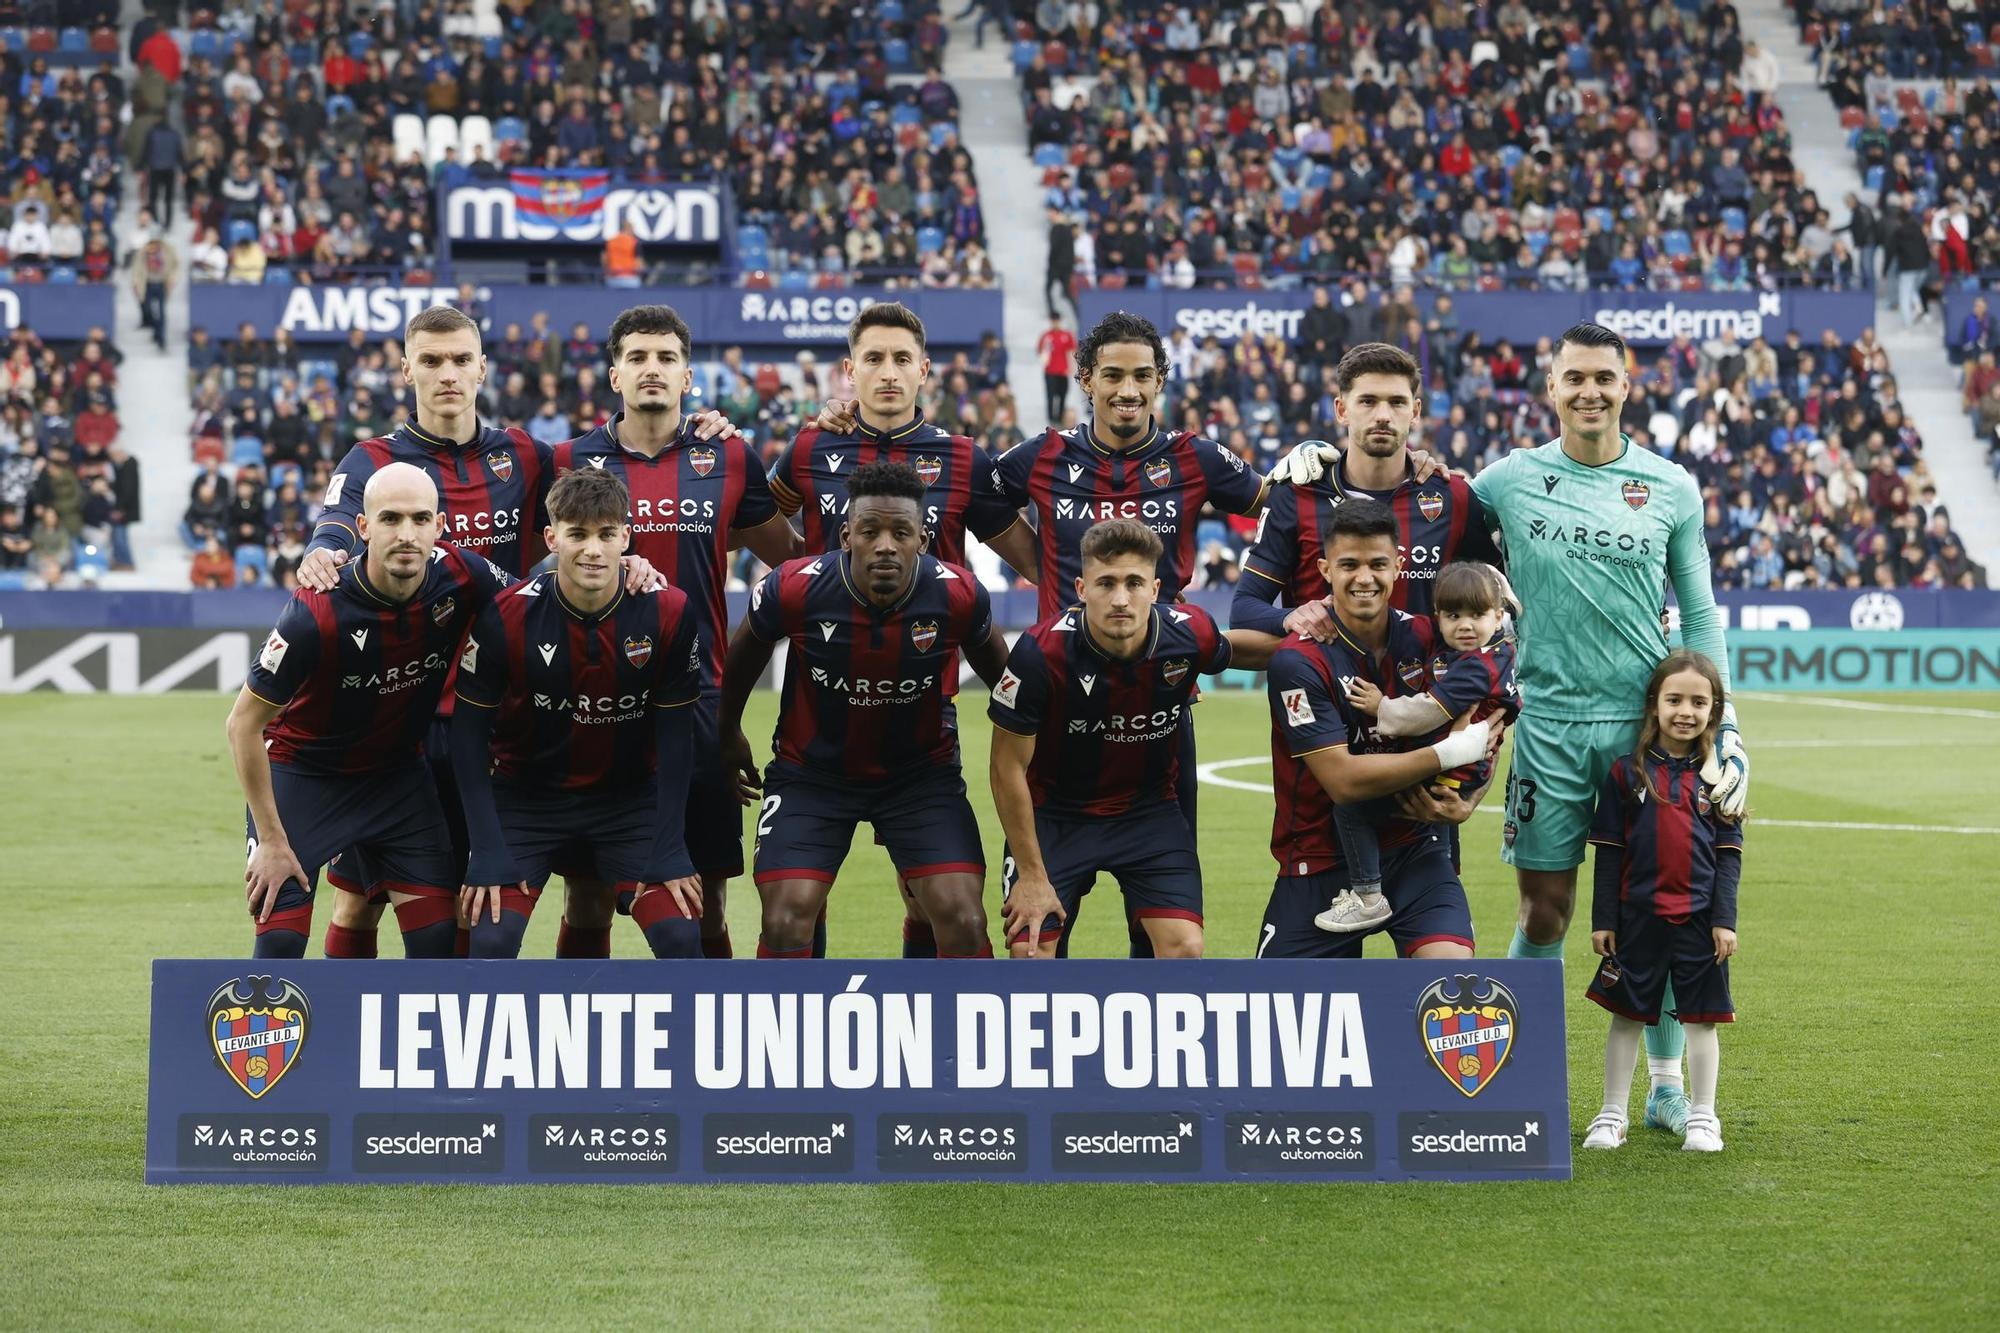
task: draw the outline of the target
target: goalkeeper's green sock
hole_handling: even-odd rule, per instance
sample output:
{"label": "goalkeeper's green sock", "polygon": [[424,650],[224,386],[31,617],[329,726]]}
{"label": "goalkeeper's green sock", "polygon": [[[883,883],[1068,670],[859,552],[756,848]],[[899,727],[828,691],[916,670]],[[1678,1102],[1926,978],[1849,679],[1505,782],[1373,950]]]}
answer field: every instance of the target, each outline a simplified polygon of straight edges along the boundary
{"label": "goalkeeper's green sock", "polygon": [[1536,944],[1528,939],[1521,927],[1517,924],[1511,937],[1506,956],[1511,959],[1532,958],[1562,958],[1564,950],[1563,940],[1559,939],[1546,944]]}
{"label": "goalkeeper's green sock", "polygon": [[1676,1006],[1671,980],[1669,978],[1663,995],[1659,1017],[1656,1023],[1645,1028],[1645,1037],[1650,1083],[1655,1087],[1666,1085],[1678,1088],[1682,1086],[1681,1064],[1685,1046],[1685,1035],[1682,1024],[1671,1015]]}

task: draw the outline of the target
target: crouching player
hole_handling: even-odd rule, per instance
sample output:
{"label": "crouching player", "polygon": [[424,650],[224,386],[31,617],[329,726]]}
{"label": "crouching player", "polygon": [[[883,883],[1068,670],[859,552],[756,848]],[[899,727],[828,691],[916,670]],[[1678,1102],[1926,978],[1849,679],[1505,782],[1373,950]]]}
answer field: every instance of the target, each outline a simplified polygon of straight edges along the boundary
{"label": "crouching player", "polygon": [[1390,608],[1399,566],[1397,523],[1388,506],[1367,497],[1352,497],[1333,511],[1320,561],[1331,591],[1331,641],[1324,643],[1288,636],[1273,654],[1267,679],[1273,722],[1275,814],[1272,849],[1281,869],[1261,927],[1258,957],[1358,957],[1364,932],[1327,933],[1314,920],[1327,903],[1351,888],[1334,823],[1334,807],[1396,794],[1400,813],[1379,827],[1383,889],[1391,910],[1385,926],[1403,957],[1470,957],[1474,942],[1468,901],[1444,840],[1429,824],[1469,819],[1483,790],[1455,792],[1427,784],[1437,775],[1492,757],[1502,723],[1477,721],[1433,744],[1384,737],[1350,700],[1344,682],[1366,679],[1390,699],[1422,693],[1437,646],[1430,623]]}
{"label": "crouching player", "polygon": [[991,956],[982,897],[984,864],[978,829],[960,773],[956,717],[946,683],[960,650],[988,684],[999,681],[1005,643],[992,629],[989,597],[969,571],[925,555],[924,482],[908,463],[878,462],[856,468],[847,481],[849,505],[840,552],[792,560],[767,575],[753,590],[750,612],[732,639],[725,663],[720,725],[728,771],[755,770],[740,726],[745,705],[779,642],[789,643],[772,763],[766,773],[753,868],[764,910],[758,957],[808,957],[817,921],[859,822],[871,822],[933,927],[940,957]]}
{"label": "crouching player", "polygon": [[698,633],[685,594],[670,586],[648,593],[626,593],[618,563],[628,538],[629,492],[609,471],[587,469],[564,474],[550,490],[548,539],[557,567],[509,590],[479,617],[460,663],[450,751],[468,822],[470,857],[463,897],[474,957],[517,957],[536,901],[549,876],[638,887],[631,913],[657,957],[700,956],[701,885],[685,843],[684,822],[692,741],[691,708],[699,693]]}
{"label": "crouching player", "polygon": [[[1452,563],[1439,572],[1432,591],[1433,627],[1439,650],[1429,663],[1430,687],[1422,693],[1389,699],[1370,681],[1358,675],[1345,682],[1348,701],[1373,720],[1378,735],[1397,738],[1428,736],[1456,721],[1469,724],[1500,712],[1510,724],[1520,711],[1513,644],[1503,636],[1507,590],[1499,571],[1481,562],[1465,561]],[[1385,923],[1392,911],[1381,890],[1381,861],[1375,826],[1387,811],[1384,801],[1336,805],[1334,815],[1351,885],[1314,919],[1319,928],[1336,934],[1369,929]],[[1482,790],[1491,779],[1492,761],[1486,760],[1438,777],[1434,785],[1450,789]]]}
{"label": "crouching player", "polygon": [[[284,608],[230,711],[226,729],[236,772],[248,806],[247,896],[256,927],[255,957],[303,958],[319,873],[333,856],[355,846],[368,894],[386,894],[395,909],[408,957],[451,957],[455,946],[454,863],[444,812],[420,749],[467,627],[512,578],[480,557],[437,540],[441,517],[438,488],[420,469],[398,461],[376,471],[366,486],[357,525],[366,556],[340,568],[330,592],[301,588]],[[335,925],[329,932],[329,955],[349,950]]]}
{"label": "crouching player", "polygon": [[1068,956],[1068,926],[1101,871],[1119,880],[1131,934],[1145,933],[1155,957],[1200,957],[1203,951],[1202,881],[1195,840],[1177,801],[1181,732],[1200,675],[1229,669],[1234,641],[1245,648],[1235,664],[1261,666],[1276,638],[1243,630],[1226,636],[1198,606],[1158,604],[1161,538],[1134,518],[1094,524],[1081,538],[1081,576],[1073,581],[1082,601],[1018,638],[988,707],[994,724],[990,770],[995,805],[1008,838],[1002,884],[1009,951],[1016,957]]}
{"label": "crouching player", "polygon": [[1726,960],[1736,952],[1736,912],[1743,846],[1742,824],[1725,818],[1701,776],[1722,724],[1722,681],[1714,663],[1696,652],[1680,651],[1663,660],[1648,679],[1640,735],[1632,753],[1614,761],[1600,791],[1589,839],[1597,848],[1590,942],[1602,959],[1586,994],[1613,1014],[1606,1052],[1604,1100],[1584,1139],[1585,1148],[1616,1148],[1625,1142],[1630,1092],[1642,1027],[1657,1023],[1669,982],[1686,1038],[1690,1085],[1683,1149],[1714,1152],[1724,1148],[1715,1103],[1719,1058],[1717,1024],[1734,1021]]}

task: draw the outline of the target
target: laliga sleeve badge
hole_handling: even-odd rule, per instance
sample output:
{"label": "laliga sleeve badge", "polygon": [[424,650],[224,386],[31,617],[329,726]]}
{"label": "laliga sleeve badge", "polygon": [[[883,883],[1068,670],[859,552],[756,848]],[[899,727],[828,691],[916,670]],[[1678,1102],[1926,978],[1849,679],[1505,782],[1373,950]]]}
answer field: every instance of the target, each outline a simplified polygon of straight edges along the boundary
{"label": "laliga sleeve badge", "polygon": [[267,1094],[296,1064],[310,1030],[310,1007],[306,995],[292,982],[263,975],[225,981],[211,996],[207,1011],[208,1032],[218,1062],[234,1083],[255,1100]]}
{"label": "laliga sleeve badge", "polygon": [[1503,1067],[1511,1054],[1518,1027],[1519,1005],[1509,989],[1500,981],[1473,973],[1436,979],[1421,994],[1416,1004],[1419,1034],[1432,1065],[1467,1099],[1478,1096]]}

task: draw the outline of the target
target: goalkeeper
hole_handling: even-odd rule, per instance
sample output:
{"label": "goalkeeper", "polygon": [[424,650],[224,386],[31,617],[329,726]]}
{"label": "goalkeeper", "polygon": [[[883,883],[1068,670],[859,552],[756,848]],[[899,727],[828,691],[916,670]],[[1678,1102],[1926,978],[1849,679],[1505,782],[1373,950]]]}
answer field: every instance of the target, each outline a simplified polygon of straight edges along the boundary
{"label": "goalkeeper", "polygon": [[[1471,480],[1473,493],[1504,534],[1508,573],[1520,602],[1518,679],[1523,703],[1506,791],[1502,858],[1516,867],[1521,906],[1508,957],[1561,957],[1595,798],[1613,760],[1634,746],[1644,683],[1667,649],[1659,609],[1663,582],[1670,582],[1679,605],[1685,645],[1719,665],[1727,691],[1727,661],[1703,535],[1703,502],[1690,473],[1629,441],[1618,429],[1629,386],[1626,346],[1617,334],[1597,324],[1580,323],[1565,332],[1555,349],[1546,384],[1563,432],[1558,440],[1509,454]],[[1646,1122],[1680,1134],[1689,1110],[1680,1070],[1684,1039],[1669,990],[1658,1024],[1645,1033],[1651,1082]],[[1732,706],[1725,701],[1720,730],[1700,773],[1720,813],[1732,820],[1742,816],[1749,771]]]}

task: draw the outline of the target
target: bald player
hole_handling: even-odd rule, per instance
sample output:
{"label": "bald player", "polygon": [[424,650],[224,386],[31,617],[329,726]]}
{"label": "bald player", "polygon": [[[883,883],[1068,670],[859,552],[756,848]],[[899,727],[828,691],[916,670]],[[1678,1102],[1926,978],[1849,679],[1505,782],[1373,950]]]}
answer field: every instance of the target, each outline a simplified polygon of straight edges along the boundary
{"label": "bald player", "polygon": [[422,469],[391,461],[368,478],[356,527],[366,556],[343,564],[330,591],[301,588],[287,604],[250,670],[225,726],[247,810],[246,898],[255,926],[255,957],[302,958],[308,938],[318,875],[330,857],[354,847],[366,890],[392,902],[409,957],[450,957],[455,945],[457,874],[442,808],[421,747],[470,621],[513,579],[485,558],[438,540],[441,512],[438,487]]}

